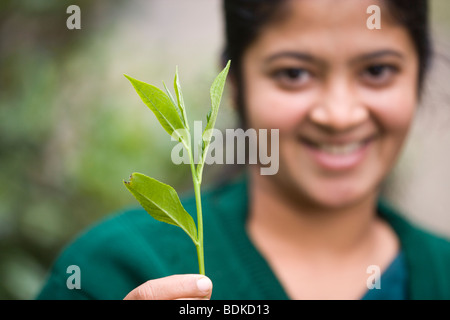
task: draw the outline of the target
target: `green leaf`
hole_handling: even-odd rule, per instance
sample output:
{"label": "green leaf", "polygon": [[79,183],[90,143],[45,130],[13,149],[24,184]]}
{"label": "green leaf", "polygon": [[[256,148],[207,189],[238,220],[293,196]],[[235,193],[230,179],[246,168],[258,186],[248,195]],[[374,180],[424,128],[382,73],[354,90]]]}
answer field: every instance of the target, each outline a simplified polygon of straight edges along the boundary
{"label": "green leaf", "polygon": [[229,69],[231,61],[228,61],[227,65],[215,79],[210,89],[211,103],[211,109],[208,114],[207,119],[208,120],[202,136],[202,138],[206,143],[207,146],[211,140],[212,132],[213,131],[209,130],[214,128],[217,117],[222,96],[225,84]]}
{"label": "green leaf", "polygon": [[189,127],[185,108],[184,101],[179,80],[178,71],[178,67],[176,67],[176,70],[174,80],[174,89],[177,97],[178,105],[178,109],[181,111],[182,119],[186,128],[189,129]]}
{"label": "green leaf", "polygon": [[135,197],[146,211],[156,220],[177,226],[184,230],[196,245],[198,241],[196,225],[193,219],[182,205],[176,192],[172,187],[140,173],[133,173],[130,178],[130,182],[124,181],[125,185],[128,189]]}
{"label": "green leaf", "polygon": [[207,123],[202,135],[202,139],[204,142],[204,147],[202,144],[202,155],[201,160],[197,168],[197,176],[201,178],[205,158],[207,150],[211,140],[212,134],[212,129],[214,128],[217,117],[222,96],[228,73],[230,67],[231,61],[229,60],[226,66],[219,74],[215,79],[210,89],[211,103],[211,109],[207,115]]}
{"label": "green leaf", "polygon": [[[179,115],[175,105],[172,102],[170,97],[157,87],[135,79],[127,75],[124,75],[132,84],[144,103],[151,109],[162,126],[171,136],[176,129],[185,129],[184,123]],[[178,133],[177,138],[182,138]]]}
{"label": "green leaf", "polygon": [[[168,89],[164,81],[162,81],[163,83],[163,85],[167,94],[167,95],[171,101],[173,105],[177,108],[178,108],[177,104],[174,99],[171,93]],[[181,113],[179,113],[180,118],[182,117]],[[177,111],[179,111],[178,109]]]}

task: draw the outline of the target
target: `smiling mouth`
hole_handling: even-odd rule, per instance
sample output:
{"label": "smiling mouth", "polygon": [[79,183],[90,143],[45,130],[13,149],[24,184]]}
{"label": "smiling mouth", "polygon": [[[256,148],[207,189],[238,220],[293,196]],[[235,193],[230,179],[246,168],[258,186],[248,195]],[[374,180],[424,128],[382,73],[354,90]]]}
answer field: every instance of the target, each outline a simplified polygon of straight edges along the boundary
{"label": "smiling mouth", "polygon": [[306,137],[300,137],[300,140],[303,145],[307,147],[308,152],[319,166],[320,165],[324,169],[336,171],[347,170],[358,166],[364,159],[370,144],[376,138],[375,134],[367,138],[359,140],[346,140],[348,141],[333,139],[335,140],[321,142],[315,141]]}
{"label": "smiling mouth", "polygon": [[369,144],[376,136],[371,136],[367,138],[359,141],[355,141],[346,143],[336,143],[320,142],[316,142],[304,137],[299,138],[301,141],[308,146],[319,151],[333,155],[349,155],[362,148]]}

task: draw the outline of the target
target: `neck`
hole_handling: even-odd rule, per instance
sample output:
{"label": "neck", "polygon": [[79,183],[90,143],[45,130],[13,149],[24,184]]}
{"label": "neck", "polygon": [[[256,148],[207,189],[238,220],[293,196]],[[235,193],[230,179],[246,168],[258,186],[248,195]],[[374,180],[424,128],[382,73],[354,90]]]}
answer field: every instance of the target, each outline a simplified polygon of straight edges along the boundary
{"label": "neck", "polygon": [[279,245],[280,250],[288,250],[289,246],[293,246],[305,253],[316,253],[341,254],[354,252],[358,248],[364,251],[370,248],[374,242],[373,232],[376,218],[376,193],[354,204],[339,208],[331,208],[308,205],[300,200],[296,201],[290,199],[271,182],[269,177],[259,175],[252,172],[250,176],[250,211],[248,226],[250,232],[256,229]]}

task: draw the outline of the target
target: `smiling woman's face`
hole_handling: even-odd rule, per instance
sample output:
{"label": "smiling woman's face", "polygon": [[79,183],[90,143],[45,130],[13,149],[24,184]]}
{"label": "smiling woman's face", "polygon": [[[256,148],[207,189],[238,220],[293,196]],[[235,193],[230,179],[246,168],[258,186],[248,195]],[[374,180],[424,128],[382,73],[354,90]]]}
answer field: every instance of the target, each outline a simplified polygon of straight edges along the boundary
{"label": "smiling woman's face", "polygon": [[[376,195],[380,184],[391,168],[401,148],[413,118],[417,102],[418,58],[407,30],[392,19],[382,1],[348,0],[288,0],[285,16],[262,29],[260,35],[246,50],[243,57],[243,73],[246,113],[249,127],[256,128],[279,129],[279,171],[276,176],[262,176],[284,194],[290,194],[303,203],[326,208],[341,208]],[[368,5],[377,4],[381,7],[381,30],[369,30],[365,24],[369,16],[366,12]]]}

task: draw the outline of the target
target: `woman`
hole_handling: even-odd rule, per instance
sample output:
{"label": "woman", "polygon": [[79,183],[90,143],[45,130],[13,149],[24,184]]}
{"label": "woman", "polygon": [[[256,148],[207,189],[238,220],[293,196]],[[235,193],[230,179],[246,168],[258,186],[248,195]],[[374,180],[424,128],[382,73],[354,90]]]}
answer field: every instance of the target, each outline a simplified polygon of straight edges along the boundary
{"label": "woman", "polygon": [[[231,79],[237,108],[245,128],[279,129],[279,172],[275,175],[259,175],[259,165],[251,166],[243,178],[203,194],[206,272],[209,277],[183,273],[196,270],[195,249],[182,232],[152,220],[140,209],[128,211],[112,218],[89,231],[68,248],[57,262],[39,298],[154,299],[197,298],[242,299],[450,299],[450,243],[412,226],[379,199],[380,184],[390,171],[404,143],[418,103],[430,53],[427,25],[427,1],[389,0],[319,0],[226,0],[224,4],[227,27],[226,57],[233,60]],[[66,268],[70,265],[80,266],[81,290],[68,290]],[[367,8],[375,3],[380,9],[380,29],[369,29]],[[186,198],[184,205],[189,212],[195,212],[195,201]],[[371,270],[379,270],[382,278],[373,277]]]}

